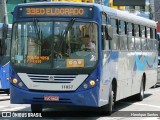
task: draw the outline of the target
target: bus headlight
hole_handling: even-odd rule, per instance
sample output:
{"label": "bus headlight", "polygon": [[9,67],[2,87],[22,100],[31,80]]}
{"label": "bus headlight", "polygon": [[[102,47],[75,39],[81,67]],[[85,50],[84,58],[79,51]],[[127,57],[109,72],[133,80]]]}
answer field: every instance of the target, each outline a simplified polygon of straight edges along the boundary
{"label": "bus headlight", "polygon": [[17,84],[18,80],[15,78],[11,81],[15,84]]}
{"label": "bus headlight", "polygon": [[90,80],[89,82],[90,86],[94,87],[93,86],[95,85],[95,81],[94,80]]}

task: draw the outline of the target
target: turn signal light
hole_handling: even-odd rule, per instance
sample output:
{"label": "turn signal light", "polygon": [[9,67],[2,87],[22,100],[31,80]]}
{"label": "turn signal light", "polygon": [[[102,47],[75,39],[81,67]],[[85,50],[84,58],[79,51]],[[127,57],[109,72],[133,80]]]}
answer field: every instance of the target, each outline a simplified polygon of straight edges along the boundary
{"label": "turn signal light", "polygon": [[94,80],[90,80],[89,84],[90,82],[90,86],[94,86],[95,85],[95,81]]}

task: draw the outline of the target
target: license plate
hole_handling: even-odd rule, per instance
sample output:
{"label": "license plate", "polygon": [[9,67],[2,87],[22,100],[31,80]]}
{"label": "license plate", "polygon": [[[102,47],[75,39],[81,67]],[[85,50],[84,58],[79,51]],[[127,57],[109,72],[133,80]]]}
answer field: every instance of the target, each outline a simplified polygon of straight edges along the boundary
{"label": "license plate", "polygon": [[44,101],[59,101],[59,96],[44,96]]}

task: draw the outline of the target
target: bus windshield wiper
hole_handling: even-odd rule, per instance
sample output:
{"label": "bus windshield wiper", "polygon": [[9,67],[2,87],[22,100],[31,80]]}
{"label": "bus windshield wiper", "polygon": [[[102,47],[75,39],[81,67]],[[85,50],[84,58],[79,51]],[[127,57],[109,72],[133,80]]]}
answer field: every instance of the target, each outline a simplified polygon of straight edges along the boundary
{"label": "bus windshield wiper", "polygon": [[75,19],[73,17],[68,24],[62,36],[63,36],[65,39],[67,35],[69,30],[71,30],[73,25],[75,21]]}
{"label": "bus windshield wiper", "polygon": [[59,47],[59,50],[61,48],[64,42],[65,41],[69,30],[71,30],[73,25],[75,21],[75,19],[73,17],[69,22],[64,32],[61,33],[62,41]]}
{"label": "bus windshield wiper", "polygon": [[40,41],[42,36],[42,31],[40,29],[40,25],[39,27],[38,22],[36,18],[33,18],[33,23],[36,35],[36,36]]}

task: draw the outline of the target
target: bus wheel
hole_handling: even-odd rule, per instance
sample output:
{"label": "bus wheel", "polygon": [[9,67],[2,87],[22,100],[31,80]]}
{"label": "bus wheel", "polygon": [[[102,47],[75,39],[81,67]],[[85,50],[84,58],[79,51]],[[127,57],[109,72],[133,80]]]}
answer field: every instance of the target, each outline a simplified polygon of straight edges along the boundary
{"label": "bus wheel", "polygon": [[109,115],[111,115],[113,111],[114,107],[114,102],[115,104],[114,97],[115,99],[114,95],[114,91],[112,90],[112,86],[110,89],[109,96],[109,101],[107,105],[103,106],[102,107],[102,111]]}
{"label": "bus wheel", "polygon": [[138,101],[142,101],[144,97],[144,76],[141,82],[140,91],[141,92],[136,95],[138,96],[136,96]]}
{"label": "bus wheel", "polygon": [[34,113],[38,112],[42,112],[42,104],[31,104],[31,111]]}

